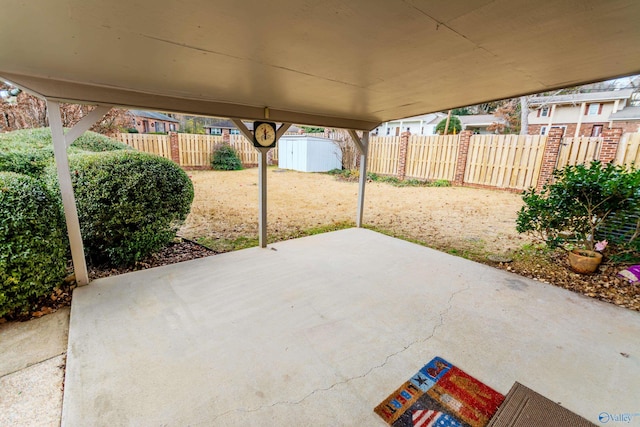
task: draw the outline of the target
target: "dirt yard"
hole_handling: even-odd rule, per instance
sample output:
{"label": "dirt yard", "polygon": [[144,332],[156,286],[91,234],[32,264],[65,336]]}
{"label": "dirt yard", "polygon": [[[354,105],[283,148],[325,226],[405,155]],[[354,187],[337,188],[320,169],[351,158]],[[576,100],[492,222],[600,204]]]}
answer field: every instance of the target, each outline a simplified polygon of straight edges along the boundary
{"label": "dirt yard", "polygon": [[[422,241],[435,248],[451,251],[479,251],[500,254],[511,251],[523,245],[528,240],[515,232],[516,213],[522,205],[520,196],[512,193],[457,187],[394,187],[385,183],[370,182],[366,186],[364,223],[406,237]],[[271,168],[268,172],[268,234],[278,236],[292,235],[295,231],[355,220],[358,185],[353,182],[342,182],[329,175],[283,171]],[[196,191],[191,213],[180,232],[184,237],[196,240],[204,237],[212,239],[234,239],[257,236],[258,172],[256,168],[235,172],[190,171]]]}

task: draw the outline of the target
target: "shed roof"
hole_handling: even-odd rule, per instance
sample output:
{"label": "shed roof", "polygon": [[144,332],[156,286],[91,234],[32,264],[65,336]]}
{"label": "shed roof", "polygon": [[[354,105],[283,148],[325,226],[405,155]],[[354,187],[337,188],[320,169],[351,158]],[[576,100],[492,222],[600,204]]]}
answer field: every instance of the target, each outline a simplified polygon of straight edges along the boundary
{"label": "shed roof", "polygon": [[614,77],[640,73],[640,3],[636,0],[537,0],[471,0],[466,2],[443,0],[363,0],[318,2],[314,0],[228,1],[190,0],[182,3],[166,0],[115,1],[51,0],[44,2],[4,1],[0,18],[0,76],[49,99],[132,107],[141,109],[249,119],[270,119],[283,122],[370,130],[385,121]]}

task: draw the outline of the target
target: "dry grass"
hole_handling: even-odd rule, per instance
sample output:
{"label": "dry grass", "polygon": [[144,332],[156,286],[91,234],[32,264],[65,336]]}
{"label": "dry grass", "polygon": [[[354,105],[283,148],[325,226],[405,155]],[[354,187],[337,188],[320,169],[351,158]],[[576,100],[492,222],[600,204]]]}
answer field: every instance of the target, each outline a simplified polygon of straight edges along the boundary
{"label": "dry grass", "polygon": [[[388,184],[371,182],[367,184],[364,220],[367,225],[392,234],[421,241],[434,248],[457,253],[472,252],[504,253],[518,248],[528,241],[515,232],[515,217],[522,203],[519,195],[505,192],[456,187],[394,187]],[[353,222],[355,217],[358,187],[357,183],[339,181],[326,174],[301,173],[292,171],[281,172],[273,168],[268,170],[268,233],[276,240],[297,235],[305,230]],[[185,237],[198,240],[203,239],[215,247],[215,241],[226,242],[238,239],[254,239],[257,235],[258,197],[257,168],[231,172],[199,171],[190,172],[196,190],[191,212],[180,233]]]}

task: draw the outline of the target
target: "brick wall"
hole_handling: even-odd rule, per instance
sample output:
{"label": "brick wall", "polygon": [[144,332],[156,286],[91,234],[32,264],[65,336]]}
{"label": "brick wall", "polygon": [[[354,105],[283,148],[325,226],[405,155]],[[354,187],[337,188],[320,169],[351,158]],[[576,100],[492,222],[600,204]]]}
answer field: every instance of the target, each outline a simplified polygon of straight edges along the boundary
{"label": "brick wall", "polygon": [[470,142],[473,132],[465,130],[460,133],[460,136],[458,150],[458,154],[456,164],[455,173],[454,184],[458,185],[462,185],[464,182],[464,176],[466,168],[468,153]]}
{"label": "brick wall", "polygon": [[181,164],[180,159],[180,152],[178,134],[175,132],[169,132],[170,151],[171,155],[171,160],[178,164],[179,165]]}
{"label": "brick wall", "polygon": [[400,180],[404,180],[406,176],[406,167],[408,148],[408,144],[411,133],[407,131],[402,133],[400,141],[398,159],[398,171],[397,175]]}
{"label": "brick wall", "polygon": [[640,121],[630,121],[626,122],[620,121],[617,121],[613,122],[613,127],[622,129],[622,133],[633,133],[640,132]]}
{"label": "brick wall", "polygon": [[547,135],[547,140],[544,151],[541,169],[536,188],[539,190],[551,179],[554,170],[556,166],[561,142],[565,131],[561,128],[552,128]]}
{"label": "brick wall", "polygon": [[614,160],[616,155],[620,139],[623,133],[623,130],[619,128],[615,128],[611,129],[607,129],[602,133],[603,141],[600,152],[599,160],[603,163],[608,163]]}

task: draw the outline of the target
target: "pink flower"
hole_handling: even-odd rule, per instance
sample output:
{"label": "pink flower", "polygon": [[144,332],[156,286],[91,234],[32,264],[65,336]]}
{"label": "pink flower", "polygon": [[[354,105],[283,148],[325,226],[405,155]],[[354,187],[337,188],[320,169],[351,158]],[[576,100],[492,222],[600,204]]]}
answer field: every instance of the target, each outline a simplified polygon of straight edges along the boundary
{"label": "pink flower", "polygon": [[599,252],[603,251],[607,246],[608,245],[608,241],[606,240],[602,240],[604,241],[598,242],[595,245],[595,250]]}

